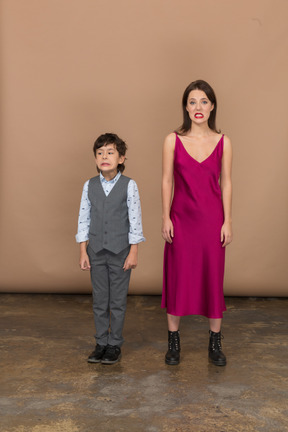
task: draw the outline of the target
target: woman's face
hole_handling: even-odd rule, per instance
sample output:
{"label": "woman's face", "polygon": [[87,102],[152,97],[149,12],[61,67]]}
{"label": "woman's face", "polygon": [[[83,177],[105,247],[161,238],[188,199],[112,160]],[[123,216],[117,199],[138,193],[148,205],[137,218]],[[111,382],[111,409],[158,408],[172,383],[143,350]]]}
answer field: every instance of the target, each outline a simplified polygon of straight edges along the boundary
{"label": "woman's face", "polygon": [[208,98],[204,91],[196,89],[191,91],[188,96],[187,102],[186,109],[192,122],[199,124],[203,123],[208,121],[210,114],[214,107],[214,106]]}

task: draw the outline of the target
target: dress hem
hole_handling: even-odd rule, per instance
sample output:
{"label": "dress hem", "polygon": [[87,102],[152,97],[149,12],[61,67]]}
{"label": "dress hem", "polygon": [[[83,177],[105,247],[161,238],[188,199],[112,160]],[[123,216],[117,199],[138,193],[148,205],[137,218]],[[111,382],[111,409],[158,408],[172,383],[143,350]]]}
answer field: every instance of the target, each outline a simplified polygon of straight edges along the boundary
{"label": "dress hem", "polygon": [[166,306],[161,306],[162,309],[166,309],[166,313],[170,315],[181,317],[186,316],[203,316],[209,319],[222,319],[223,317],[223,312],[226,312],[227,309],[226,308],[222,310],[221,316],[210,316],[210,314],[206,314],[198,312],[194,312],[182,313],[178,314],[169,312],[168,311]]}

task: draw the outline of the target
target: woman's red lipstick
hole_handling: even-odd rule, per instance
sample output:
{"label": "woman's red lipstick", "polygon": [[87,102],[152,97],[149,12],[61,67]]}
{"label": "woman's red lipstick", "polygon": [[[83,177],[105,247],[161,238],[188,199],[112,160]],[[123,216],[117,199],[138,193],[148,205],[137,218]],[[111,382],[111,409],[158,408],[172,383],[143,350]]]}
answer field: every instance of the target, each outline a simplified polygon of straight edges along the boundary
{"label": "woman's red lipstick", "polygon": [[194,117],[197,118],[202,118],[205,116],[201,113],[195,113]]}

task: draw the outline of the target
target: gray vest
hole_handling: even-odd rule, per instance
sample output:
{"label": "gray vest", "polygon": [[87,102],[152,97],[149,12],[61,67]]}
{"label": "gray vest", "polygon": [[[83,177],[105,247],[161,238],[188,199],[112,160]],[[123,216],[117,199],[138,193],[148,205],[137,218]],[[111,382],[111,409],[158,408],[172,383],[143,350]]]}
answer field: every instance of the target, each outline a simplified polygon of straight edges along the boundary
{"label": "gray vest", "polygon": [[89,245],[95,253],[103,249],[106,249],[116,254],[120,252],[124,249],[129,246],[128,234],[129,232],[129,223],[127,201],[127,189],[130,178],[121,175],[119,179],[107,197],[104,192],[99,176],[94,177],[89,181],[88,190],[88,197],[91,203],[91,209],[90,214],[91,218],[89,234]]}

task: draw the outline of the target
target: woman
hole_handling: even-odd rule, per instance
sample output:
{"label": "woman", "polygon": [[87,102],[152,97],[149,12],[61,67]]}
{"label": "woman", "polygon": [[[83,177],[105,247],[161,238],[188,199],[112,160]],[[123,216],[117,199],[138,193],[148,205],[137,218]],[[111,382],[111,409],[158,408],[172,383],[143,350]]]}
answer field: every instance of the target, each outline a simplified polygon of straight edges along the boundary
{"label": "woman", "polygon": [[[210,335],[209,346],[209,359],[216,365],[222,366],[226,364],[226,359],[221,346],[221,329],[222,313],[226,310],[223,291],[225,248],[232,240],[232,225],[231,212],[232,190],[231,180],[232,150],[231,143],[228,137],[220,134],[216,128],[217,101],[213,90],[209,84],[201,79],[191,83],[184,92],[182,100],[183,124],[176,132],[168,135],[165,140],[163,150],[163,167],[162,190],[163,219],[162,234],[165,241],[162,307],[167,308],[168,330],[168,350],[165,357],[166,364],[171,365],[180,364],[180,338],[179,331],[180,317],[186,315],[202,315],[209,318]],[[173,182],[174,191],[172,200]]]}

